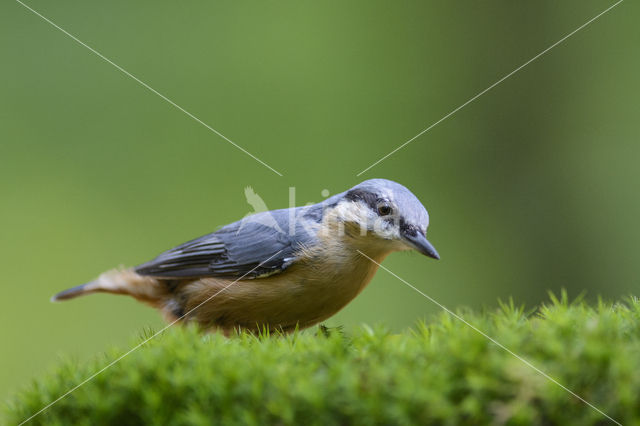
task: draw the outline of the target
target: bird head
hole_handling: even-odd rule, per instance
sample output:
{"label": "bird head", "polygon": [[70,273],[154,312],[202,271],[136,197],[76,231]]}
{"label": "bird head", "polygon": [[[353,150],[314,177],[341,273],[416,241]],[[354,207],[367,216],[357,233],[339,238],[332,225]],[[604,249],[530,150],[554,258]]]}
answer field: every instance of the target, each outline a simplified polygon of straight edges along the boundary
{"label": "bird head", "polygon": [[374,246],[384,251],[415,250],[434,259],[439,259],[438,253],[426,237],[429,218],[427,211],[418,198],[405,187],[393,181],[382,179],[371,179],[361,183],[340,195],[334,209],[334,216],[337,221],[343,224],[345,233],[350,237],[368,247]]}

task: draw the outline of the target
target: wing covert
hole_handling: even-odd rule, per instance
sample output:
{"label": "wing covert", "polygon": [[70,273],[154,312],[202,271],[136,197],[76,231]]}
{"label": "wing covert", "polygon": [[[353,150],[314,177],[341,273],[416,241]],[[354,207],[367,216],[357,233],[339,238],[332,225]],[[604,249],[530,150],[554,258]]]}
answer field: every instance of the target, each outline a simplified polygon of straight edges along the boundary
{"label": "wing covert", "polygon": [[288,212],[283,210],[255,214],[244,219],[226,226],[217,231],[182,244],[161,254],[154,259],[136,267],[135,271],[140,274],[162,278],[189,278],[212,277],[241,278],[246,279],[263,277],[279,273],[295,262],[297,252],[302,245],[308,244],[313,237],[303,230],[299,233],[297,227],[293,237],[283,230],[288,230]]}

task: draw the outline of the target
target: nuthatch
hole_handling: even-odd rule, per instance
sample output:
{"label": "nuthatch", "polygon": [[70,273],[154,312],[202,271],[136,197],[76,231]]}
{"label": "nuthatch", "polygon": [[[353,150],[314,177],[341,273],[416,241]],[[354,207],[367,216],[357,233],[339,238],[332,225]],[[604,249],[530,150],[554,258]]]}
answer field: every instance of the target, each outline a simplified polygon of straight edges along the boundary
{"label": "nuthatch", "polygon": [[330,197],[314,205],[257,213],[223,227],[219,230],[176,247],[137,267],[106,272],[94,281],[66,290],[53,297],[54,302],[92,293],[101,292],[129,295],[160,310],[167,321],[195,322],[205,329],[220,329],[227,335],[235,329],[290,331],[311,326],[332,316],[359,294],[372,278],[380,262],[391,252],[412,249],[438,260],[439,255],[427,239],[428,213],[418,199],[404,186],[389,180],[371,178],[344,192]]}

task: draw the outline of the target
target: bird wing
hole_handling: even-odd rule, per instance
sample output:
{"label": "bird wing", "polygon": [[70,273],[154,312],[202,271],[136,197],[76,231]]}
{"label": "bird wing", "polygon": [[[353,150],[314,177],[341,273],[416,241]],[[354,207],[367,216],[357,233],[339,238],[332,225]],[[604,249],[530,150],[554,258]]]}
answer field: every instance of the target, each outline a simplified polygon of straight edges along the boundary
{"label": "bird wing", "polygon": [[290,210],[277,210],[252,215],[224,227],[217,231],[185,243],[161,254],[154,259],[135,268],[138,274],[162,278],[186,278],[219,277],[242,279],[260,278],[279,273],[297,261],[297,254],[302,246],[309,245],[315,237],[297,218],[293,233],[289,231]]}

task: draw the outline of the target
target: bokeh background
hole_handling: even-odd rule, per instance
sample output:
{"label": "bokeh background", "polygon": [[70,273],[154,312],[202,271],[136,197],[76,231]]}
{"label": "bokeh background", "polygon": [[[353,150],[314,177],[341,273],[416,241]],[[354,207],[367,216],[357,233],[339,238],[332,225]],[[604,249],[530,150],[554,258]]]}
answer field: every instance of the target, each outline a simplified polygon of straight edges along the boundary
{"label": "bokeh background", "polygon": [[[358,178],[357,173],[614,3],[600,0],[459,2],[323,1],[244,2],[60,1],[29,0],[28,4],[282,173],[279,177],[12,0],[0,3],[0,286],[0,396],[4,398],[67,355],[83,361],[112,345],[125,346],[146,327],[161,328],[162,322],[154,311],[127,298],[101,295],[53,305],[48,298],[57,291],[86,281],[115,266],[138,264],[173,246],[240,218],[251,210],[242,191],[249,185],[273,208],[288,207],[288,188],[295,185],[298,204],[322,200],[321,190],[338,193],[367,178],[382,177],[404,183],[425,203],[431,214],[430,238],[443,256],[439,263],[415,254],[392,254],[384,265],[447,306],[493,307],[508,297],[532,307],[548,298],[547,292],[566,288],[571,296],[614,299],[639,293],[640,143],[640,4],[628,0]],[[370,286],[327,325],[353,327],[362,323],[383,323],[400,331],[439,309],[382,270]]]}

